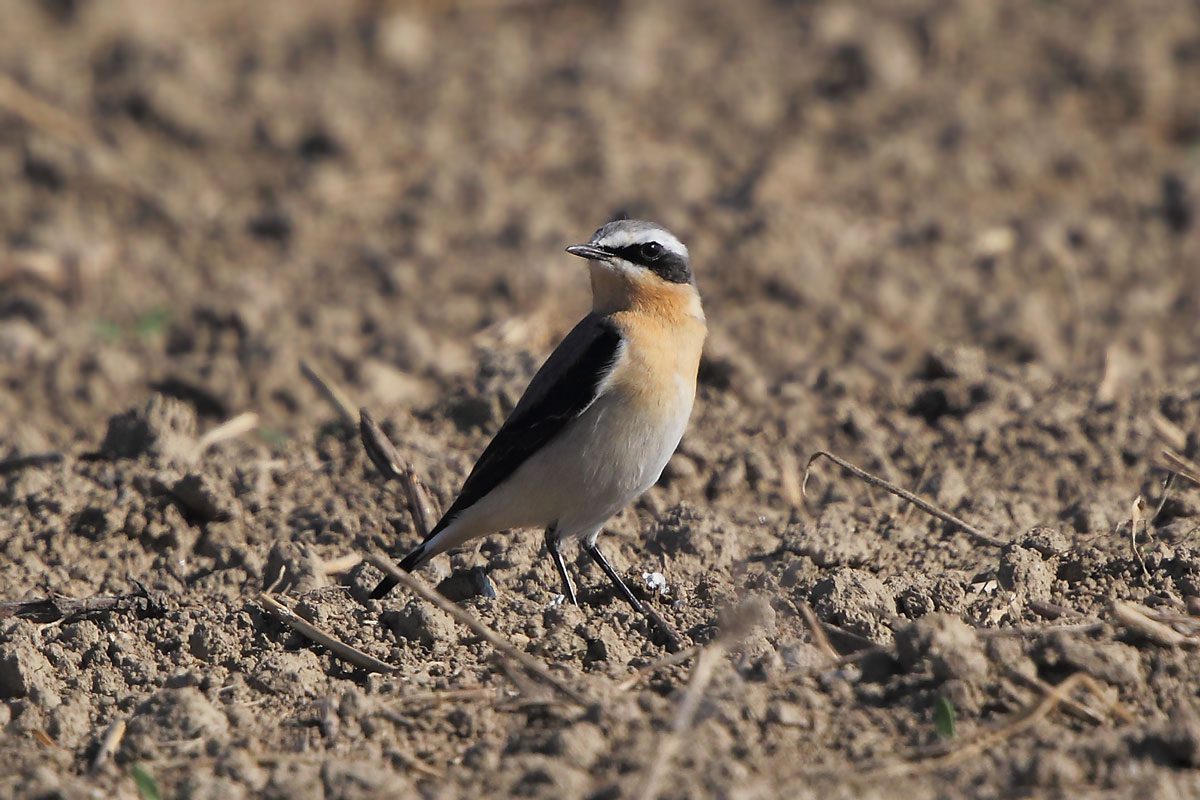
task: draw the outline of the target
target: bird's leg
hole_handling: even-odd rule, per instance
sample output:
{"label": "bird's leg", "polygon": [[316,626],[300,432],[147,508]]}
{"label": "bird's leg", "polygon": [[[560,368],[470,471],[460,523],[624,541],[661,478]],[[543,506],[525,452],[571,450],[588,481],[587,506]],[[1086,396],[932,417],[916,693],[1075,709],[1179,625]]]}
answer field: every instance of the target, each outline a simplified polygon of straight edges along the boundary
{"label": "bird's leg", "polygon": [[563,583],[563,594],[574,605],[578,606],[577,596],[568,572],[560,549],[561,539],[556,528],[552,526],[545,530],[545,544]]}
{"label": "bird's leg", "polygon": [[585,550],[601,568],[628,603],[639,613],[646,613],[643,604],[632,592],[593,541],[585,541],[583,545]]}

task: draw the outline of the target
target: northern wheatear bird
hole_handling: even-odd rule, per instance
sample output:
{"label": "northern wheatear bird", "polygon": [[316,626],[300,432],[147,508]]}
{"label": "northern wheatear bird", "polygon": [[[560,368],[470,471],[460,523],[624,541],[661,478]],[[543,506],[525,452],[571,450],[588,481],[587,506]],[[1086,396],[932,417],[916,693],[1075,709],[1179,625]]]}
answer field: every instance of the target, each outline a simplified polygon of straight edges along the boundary
{"label": "northern wheatear bird", "polygon": [[[426,538],[401,561],[400,568],[413,571],[431,558],[475,538],[512,528],[544,527],[546,547],[563,582],[563,594],[577,605],[577,598],[559,547],[566,538],[577,538],[623,596],[639,613],[643,607],[595,544],[604,523],[655,484],[681,439],[693,407],[706,323],[685,246],[670,232],[647,221],[619,220],[599,228],[588,243],[570,246],[565,251],[588,260],[594,309],[577,324],[537,372],[517,405],[475,464],[457,499]],[[382,598],[396,583],[386,578],[371,593]]]}

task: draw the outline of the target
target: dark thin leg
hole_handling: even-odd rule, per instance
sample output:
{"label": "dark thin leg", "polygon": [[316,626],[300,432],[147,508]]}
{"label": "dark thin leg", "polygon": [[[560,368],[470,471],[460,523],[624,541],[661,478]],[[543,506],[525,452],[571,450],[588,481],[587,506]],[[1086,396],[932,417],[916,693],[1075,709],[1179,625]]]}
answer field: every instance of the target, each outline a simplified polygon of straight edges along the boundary
{"label": "dark thin leg", "polygon": [[545,544],[563,583],[563,593],[573,605],[579,606],[575,590],[569,575],[560,549],[561,541],[557,531],[554,527],[548,527],[545,532]]}
{"label": "dark thin leg", "polygon": [[646,613],[643,604],[631,591],[594,542],[585,542],[583,546],[585,550],[601,568],[628,603],[639,613]]}

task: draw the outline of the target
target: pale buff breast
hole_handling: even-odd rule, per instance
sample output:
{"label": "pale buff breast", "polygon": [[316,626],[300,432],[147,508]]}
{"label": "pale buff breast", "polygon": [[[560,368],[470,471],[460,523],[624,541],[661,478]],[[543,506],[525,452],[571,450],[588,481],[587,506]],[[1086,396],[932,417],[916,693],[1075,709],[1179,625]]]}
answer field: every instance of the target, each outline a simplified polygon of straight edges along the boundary
{"label": "pale buff breast", "polygon": [[698,296],[691,285],[657,287],[652,295],[634,298],[633,308],[612,314],[612,319],[621,330],[627,342],[621,366],[612,376],[611,388],[627,396],[648,414],[673,417],[682,413],[686,419],[694,400],[697,374],[706,334],[706,327]]}

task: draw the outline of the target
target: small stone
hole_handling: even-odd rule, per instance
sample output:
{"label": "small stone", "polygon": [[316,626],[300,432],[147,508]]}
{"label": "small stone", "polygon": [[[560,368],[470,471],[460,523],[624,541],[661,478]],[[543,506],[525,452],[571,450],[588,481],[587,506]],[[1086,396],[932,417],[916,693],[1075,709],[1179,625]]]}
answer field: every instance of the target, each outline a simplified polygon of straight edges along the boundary
{"label": "small stone", "polygon": [[448,577],[437,584],[437,591],[452,601],[459,602],[476,597],[485,597],[492,598],[496,597],[496,589],[486,571],[481,566],[475,566],[465,570],[456,570]]}

